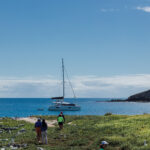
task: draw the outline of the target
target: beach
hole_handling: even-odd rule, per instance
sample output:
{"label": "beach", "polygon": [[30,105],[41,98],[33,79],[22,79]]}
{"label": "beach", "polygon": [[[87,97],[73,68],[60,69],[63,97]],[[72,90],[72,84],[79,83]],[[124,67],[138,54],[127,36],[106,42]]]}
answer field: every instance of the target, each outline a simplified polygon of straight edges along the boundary
{"label": "beach", "polygon": [[[34,124],[37,120],[39,118],[33,117],[22,117],[15,119],[19,121],[24,121]],[[51,121],[47,121],[48,128],[49,127],[54,127],[57,122],[57,120],[49,120]]]}

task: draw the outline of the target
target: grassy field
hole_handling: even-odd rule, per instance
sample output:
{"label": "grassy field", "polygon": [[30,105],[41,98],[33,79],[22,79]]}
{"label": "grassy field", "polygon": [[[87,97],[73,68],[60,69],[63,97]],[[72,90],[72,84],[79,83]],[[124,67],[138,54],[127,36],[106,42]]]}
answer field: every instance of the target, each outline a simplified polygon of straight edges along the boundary
{"label": "grassy field", "polygon": [[[23,121],[17,121],[10,118],[1,118],[0,123],[0,147],[4,147],[8,150],[11,144],[12,143],[25,145],[26,143],[27,145],[19,149],[37,150],[37,147],[43,148],[45,150],[99,150],[99,145],[102,140],[106,140],[109,144],[106,150],[150,150],[150,115],[146,114],[144,115],[137,115],[133,116],[117,115],[93,116],[66,116],[66,122],[63,130],[59,130],[56,123],[56,127],[48,128],[48,145],[44,145],[36,143],[36,135],[34,129],[34,125]],[[47,120],[52,120],[56,119],[56,116],[42,116]],[[16,127],[11,130],[7,130],[7,128],[11,128]],[[144,145],[144,141],[146,141],[146,145]],[[3,128],[6,127],[5,131]]]}

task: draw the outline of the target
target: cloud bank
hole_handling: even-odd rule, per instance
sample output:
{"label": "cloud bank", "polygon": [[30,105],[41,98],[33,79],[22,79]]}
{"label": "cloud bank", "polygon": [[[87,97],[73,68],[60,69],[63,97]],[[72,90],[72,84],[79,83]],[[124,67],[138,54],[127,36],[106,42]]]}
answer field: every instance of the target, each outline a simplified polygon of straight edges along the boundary
{"label": "cloud bank", "polygon": [[[139,74],[135,75],[131,75],[117,76],[108,77],[88,76],[76,76],[72,77],[71,82],[77,97],[110,97],[114,98],[121,97],[127,97],[135,93],[150,89],[150,74]],[[44,97],[61,96],[62,91],[61,86],[62,88],[62,84],[61,81],[57,80],[56,79],[52,77],[48,77],[46,80],[44,76],[44,78],[35,79],[35,78],[31,79],[27,78],[23,79],[15,78],[7,79],[1,78],[0,81],[0,97]],[[72,97],[73,95],[70,87],[68,82],[66,82],[66,97]]]}
{"label": "cloud bank", "polygon": [[119,9],[111,8],[103,8],[99,10],[104,13],[107,12],[114,12],[119,11]]}
{"label": "cloud bank", "polygon": [[145,12],[150,13],[150,6],[141,7],[139,6],[135,8],[138,10],[141,10]]}
{"label": "cloud bank", "polygon": [[122,9],[114,8],[102,8],[101,7],[100,12],[105,13],[109,12],[108,13],[114,12],[118,12],[124,10],[136,10],[143,11],[147,13],[150,13],[150,6],[145,6],[143,7],[139,6],[132,8],[130,8],[126,6]]}

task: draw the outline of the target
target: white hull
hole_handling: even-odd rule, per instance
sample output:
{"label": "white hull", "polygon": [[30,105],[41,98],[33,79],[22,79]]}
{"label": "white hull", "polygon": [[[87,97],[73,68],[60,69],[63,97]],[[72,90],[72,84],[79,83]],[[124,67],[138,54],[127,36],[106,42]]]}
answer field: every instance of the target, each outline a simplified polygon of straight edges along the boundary
{"label": "white hull", "polygon": [[60,105],[58,106],[49,106],[49,109],[47,110],[54,111],[76,111],[80,110],[80,106],[64,106]]}

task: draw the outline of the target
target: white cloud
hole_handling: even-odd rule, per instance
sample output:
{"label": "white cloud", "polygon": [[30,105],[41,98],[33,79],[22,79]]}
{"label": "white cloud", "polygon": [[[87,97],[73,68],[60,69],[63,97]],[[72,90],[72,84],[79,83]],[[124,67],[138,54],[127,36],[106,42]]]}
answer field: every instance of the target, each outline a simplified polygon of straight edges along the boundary
{"label": "white cloud", "polygon": [[101,9],[100,10],[100,11],[105,13],[106,12],[112,12],[119,11],[119,9],[111,8],[105,9],[107,8],[103,8]]}
{"label": "white cloud", "polygon": [[138,10],[142,10],[142,11],[150,13],[150,6],[141,7],[139,6],[135,8]]}
{"label": "white cloud", "polygon": [[[150,89],[150,74],[139,74],[135,75],[131,75],[117,76],[108,77],[88,76],[76,76],[71,79],[73,87],[78,98],[79,97],[127,97],[135,93]],[[48,77],[47,80],[44,76],[44,78],[23,78],[25,79],[13,78],[7,79],[1,78],[0,81],[0,97],[44,97],[61,96],[62,91],[61,87],[62,87],[61,81],[57,80],[56,79],[52,77]],[[71,91],[71,87],[70,89],[67,82],[66,83],[66,95],[67,97],[71,97],[73,95]]]}
{"label": "white cloud", "polygon": [[83,97],[87,97],[83,95],[85,94],[85,93],[89,95],[89,97],[127,97],[134,93],[142,91],[150,88],[150,74],[141,74],[139,75],[130,75],[122,76],[104,77],[88,76],[82,77],[77,77],[73,80],[76,88],[76,91],[80,93]]}

